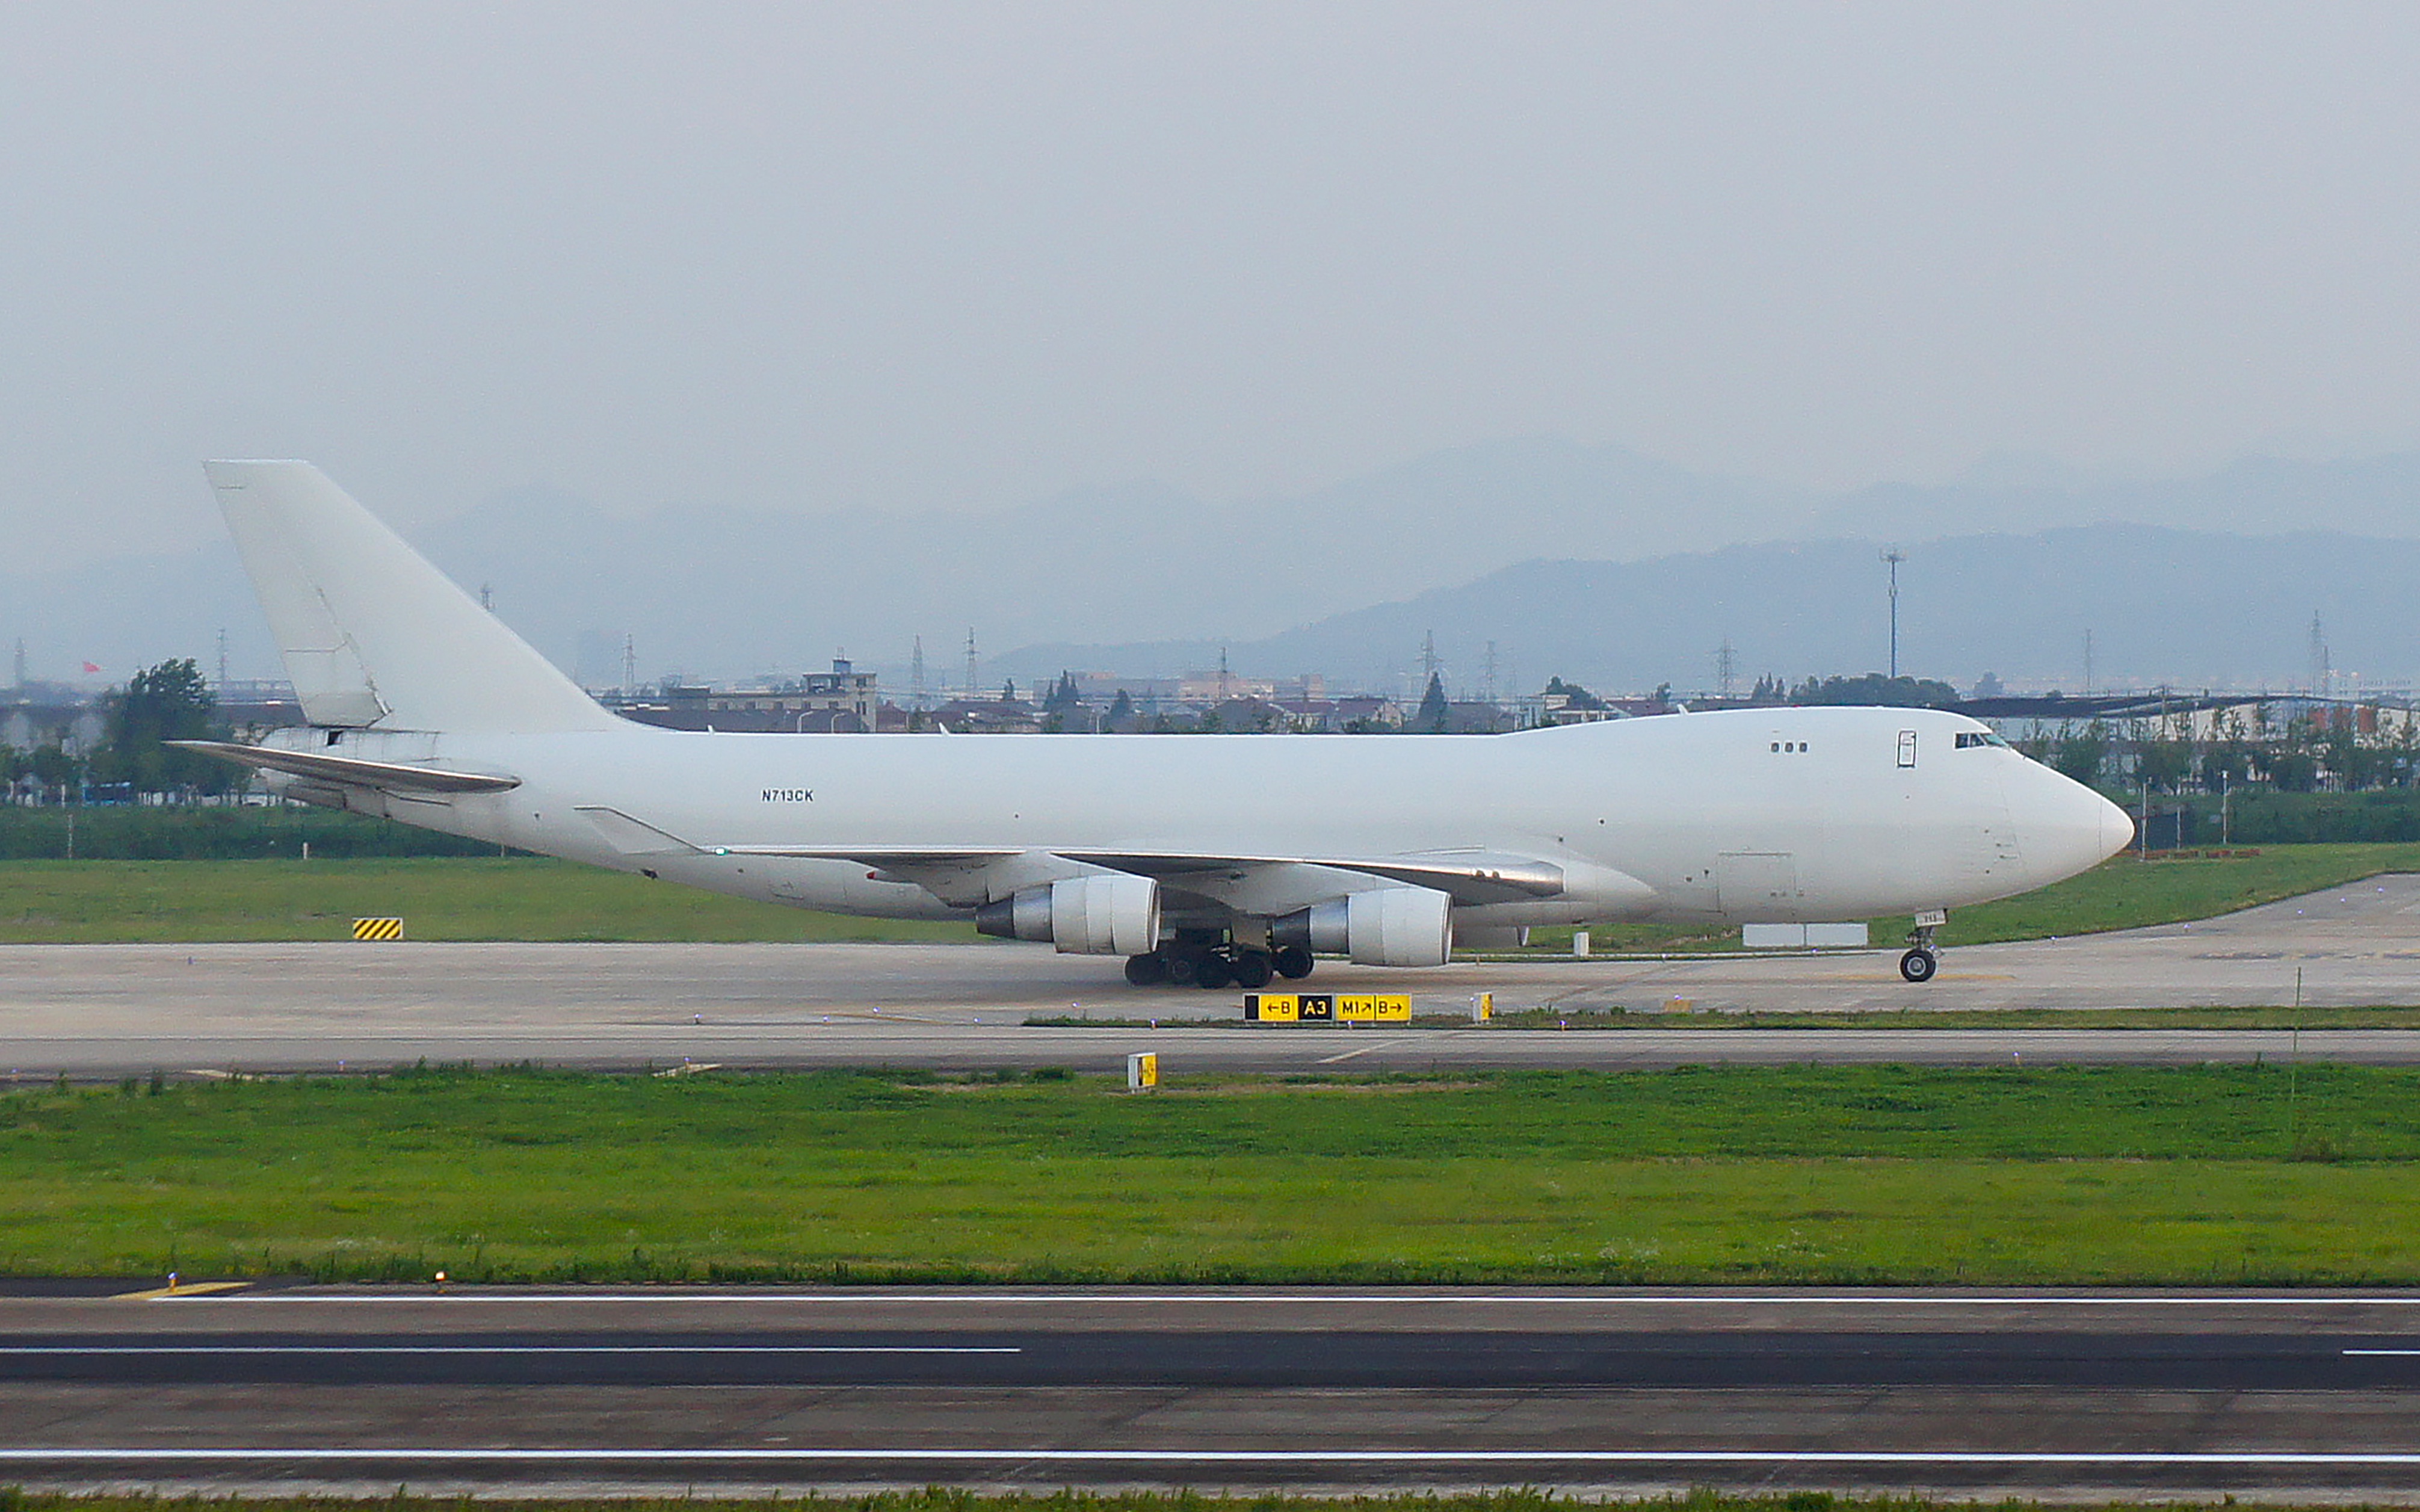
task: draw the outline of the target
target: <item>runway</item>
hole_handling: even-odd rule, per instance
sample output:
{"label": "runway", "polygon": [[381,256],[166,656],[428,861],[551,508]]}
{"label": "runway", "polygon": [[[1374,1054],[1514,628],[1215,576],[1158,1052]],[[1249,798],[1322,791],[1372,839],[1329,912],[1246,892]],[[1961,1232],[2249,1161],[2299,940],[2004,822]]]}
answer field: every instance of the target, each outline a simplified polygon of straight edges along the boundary
{"label": "runway", "polygon": [[1410,1489],[1522,1484],[1636,1492],[1688,1486],[1885,1488],[1970,1495],[2010,1489],[2409,1496],[2420,1475],[2420,1293],[2096,1293],[1341,1290],[419,1292],[311,1288],[171,1298],[0,1296],[0,1477],[42,1486],[417,1490],[806,1489],[935,1483],[1030,1487],[1187,1484],[1205,1489]]}
{"label": "runway", "polygon": [[[1117,963],[1018,946],[355,944],[0,947],[0,1072],[21,1080],[190,1072],[334,1070],[434,1061],[535,1062],[597,1067],[887,1065],[958,1071],[1054,1065],[1108,1072],[1130,1051],[1157,1050],[1174,1070],[1281,1072],[1863,1059],[1954,1064],[2068,1061],[2182,1063],[2302,1055],[2395,1064],[2420,1064],[2420,1032],[1886,1031],[1528,1032],[1457,1029],[1183,1027],[1205,1019],[1239,1017],[1237,994],[1125,987]],[[1473,994],[1492,991],[1499,1010],[1695,1007],[1743,1010],[2163,1007],[2304,1001],[2314,1005],[2420,1004],[2420,877],[2394,876],[2197,923],[2094,936],[1955,949],[1928,987],[1900,981],[1891,952],[1660,961],[1525,961],[1401,973],[1323,963],[1315,984],[1337,991],[1410,991],[1420,1013],[1466,1014]],[[1159,1029],[1025,1028],[1040,1015],[1159,1020]]]}

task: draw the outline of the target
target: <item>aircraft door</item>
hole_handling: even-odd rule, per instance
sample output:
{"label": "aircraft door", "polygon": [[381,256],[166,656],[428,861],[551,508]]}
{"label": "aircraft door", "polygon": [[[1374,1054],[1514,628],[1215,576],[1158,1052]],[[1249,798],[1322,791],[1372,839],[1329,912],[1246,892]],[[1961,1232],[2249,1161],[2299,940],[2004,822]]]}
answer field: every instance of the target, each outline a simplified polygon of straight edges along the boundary
{"label": "aircraft door", "polygon": [[1897,767],[1903,769],[1914,769],[1916,765],[1916,732],[1904,730],[1899,733],[1897,748]]}
{"label": "aircraft door", "polygon": [[1726,916],[1749,920],[1792,921],[1797,917],[1800,894],[1792,853],[1736,852],[1720,855],[1716,871],[1716,899],[1718,910]]}

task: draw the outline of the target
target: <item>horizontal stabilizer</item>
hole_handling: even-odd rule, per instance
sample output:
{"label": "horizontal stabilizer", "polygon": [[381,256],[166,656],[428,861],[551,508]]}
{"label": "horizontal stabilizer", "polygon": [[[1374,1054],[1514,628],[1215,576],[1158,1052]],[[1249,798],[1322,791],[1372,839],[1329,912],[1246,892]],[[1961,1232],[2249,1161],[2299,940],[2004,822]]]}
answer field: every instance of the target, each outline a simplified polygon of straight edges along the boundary
{"label": "horizontal stabilizer", "polygon": [[518,777],[457,772],[403,764],[215,741],[181,740],[166,743],[261,769],[318,781],[392,792],[456,794],[504,792],[521,785]]}

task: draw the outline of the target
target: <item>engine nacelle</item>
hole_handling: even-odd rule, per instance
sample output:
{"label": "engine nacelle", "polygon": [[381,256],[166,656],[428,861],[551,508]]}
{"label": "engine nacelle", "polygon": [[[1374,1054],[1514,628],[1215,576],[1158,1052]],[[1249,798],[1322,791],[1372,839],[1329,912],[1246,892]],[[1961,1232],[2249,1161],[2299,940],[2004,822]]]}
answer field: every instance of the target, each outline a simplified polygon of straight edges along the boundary
{"label": "engine nacelle", "polygon": [[1060,953],[1138,955],[1156,949],[1159,944],[1160,910],[1158,885],[1153,879],[1125,875],[1090,875],[1021,890],[1011,897],[983,905],[975,915],[978,933],[997,937],[1052,942]]}
{"label": "engine nacelle", "polygon": [[1427,887],[1377,887],[1325,902],[1273,921],[1272,942],[1321,952],[1348,954],[1355,964],[1395,966],[1431,966],[1446,964],[1451,951],[1452,933],[1450,895]]}

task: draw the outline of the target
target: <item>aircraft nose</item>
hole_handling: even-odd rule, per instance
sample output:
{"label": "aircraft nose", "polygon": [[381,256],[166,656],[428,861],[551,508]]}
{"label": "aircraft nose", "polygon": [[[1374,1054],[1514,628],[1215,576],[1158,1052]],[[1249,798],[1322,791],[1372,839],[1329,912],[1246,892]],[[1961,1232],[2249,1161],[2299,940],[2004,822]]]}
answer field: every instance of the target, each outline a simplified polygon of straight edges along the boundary
{"label": "aircraft nose", "polygon": [[2133,843],[2134,825],[2125,810],[2094,791],[2047,768],[2036,766],[2027,773],[2024,780],[2010,783],[2007,794],[2027,871],[2035,887],[2045,886],[2090,869]]}
{"label": "aircraft nose", "polygon": [[2133,842],[2135,836],[2135,825],[2133,818],[2115,803],[2096,794],[2094,797],[2099,804],[2099,858],[2104,859],[2122,851]]}

